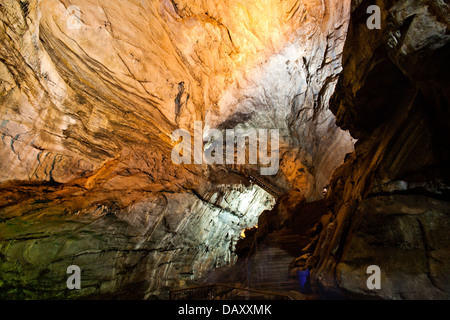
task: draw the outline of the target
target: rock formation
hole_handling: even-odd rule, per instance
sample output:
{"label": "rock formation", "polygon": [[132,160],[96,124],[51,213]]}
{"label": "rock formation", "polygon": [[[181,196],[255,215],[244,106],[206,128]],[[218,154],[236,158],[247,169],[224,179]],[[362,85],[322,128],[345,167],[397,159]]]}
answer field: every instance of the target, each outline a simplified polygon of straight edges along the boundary
{"label": "rock formation", "polygon": [[[235,1],[110,1],[6,0],[0,6],[1,146],[0,292],[2,297],[22,298],[99,297],[134,298],[167,297],[169,287],[179,287],[191,283],[214,268],[234,261],[233,246],[242,230],[256,225],[259,214],[274,205],[274,196],[292,188],[299,189],[309,201],[318,198],[331,173],[342,161],[345,154],[353,149],[353,140],[347,132],[340,130],[327,106],[341,67],[340,59],[347,27],[349,4],[330,1],[266,1],[259,3]],[[205,134],[211,129],[280,129],[280,170],[276,176],[261,178],[252,176],[259,166],[176,165],[171,161],[172,133],[178,127],[193,132],[195,121],[203,121]],[[66,268],[73,263],[82,269],[82,290],[70,291],[65,288]]]}
{"label": "rock formation", "polygon": [[[332,203],[334,216],[330,224],[326,226],[308,263],[314,266],[313,281],[322,290],[352,297],[377,297],[387,299],[446,299],[450,298],[449,179],[449,141],[449,66],[446,62],[449,57],[449,6],[442,1],[381,1],[382,26],[380,30],[371,30],[366,27],[368,1],[353,1],[350,25],[343,56],[343,70],[330,106],[336,117],[339,126],[350,131],[357,140],[354,153],[347,157],[345,163],[333,173],[328,200]],[[378,265],[382,272],[382,290],[369,290],[364,284],[368,277],[366,272],[369,265]]]}
{"label": "rock formation", "polygon": [[[345,163],[334,171],[327,192],[325,206],[321,201],[311,202],[305,208],[302,200],[289,193],[279,198],[275,207],[261,214],[259,224],[264,227],[249,234],[253,241],[258,240],[259,251],[249,259],[249,251],[255,250],[251,240],[246,238],[236,245],[241,258],[241,273],[256,260],[261,266],[270,263],[265,256],[274,250],[282,250],[286,256],[291,248],[282,243],[273,244],[283,230],[282,221],[290,221],[284,227],[285,232],[296,232],[310,238],[307,243],[298,238],[297,243],[304,245],[290,265],[290,275],[295,279],[297,270],[310,269],[313,291],[323,298],[390,299],[450,299],[450,258],[449,149],[449,71],[449,31],[448,4],[432,1],[383,1],[381,7],[381,29],[371,29],[367,27],[369,1],[353,1],[349,29],[343,54],[343,70],[330,103],[330,108],[336,116],[337,124],[358,139],[354,153],[346,155]],[[374,290],[367,285],[371,266],[379,266],[382,288]],[[316,225],[303,231],[295,221],[301,221],[306,225],[316,218]],[[265,282],[266,278],[256,273],[250,277],[254,282]],[[287,266],[277,266],[272,272],[281,273]],[[244,284],[247,280],[245,276],[239,279]]]}
{"label": "rock formation", "polygon": [[[315,291],[352,297],[411,298],[449,298],[448,205],[448,65],[448,5],[440,1],[380,1],[382,28],[374,31],[366,27],[368,0],[250,1],[134,0],[118,1],[60,0],[4,0],[0,5],[0,136],[0,297],[16,299],[80,298],[151,299],[168,297],[169,288],[188,286],[208,277],[218,267],[233,264],[246,245],[236,245],[242,231],[260,225],[253,233],[261,243],[286,229],[301,232],[302,246],[283,256],[284,261],[298,255],[285,269],[309,266]],[[213,130],[279,129],[280,169],[275,176],[259,176],[259,169],[266,164],[175,164],[170,157],[177,142],[171,138],[174,131],[181,128],[194,135],[195,123],[201,121],[206,146]],[[367,264],[379,265],[383,272],[383,291],[371,291],[363,286]],[[80,266],[82,273],[82,290],[68,290],[66,269],[71,265]],[[320,199],[327,184],[326,201]]]}

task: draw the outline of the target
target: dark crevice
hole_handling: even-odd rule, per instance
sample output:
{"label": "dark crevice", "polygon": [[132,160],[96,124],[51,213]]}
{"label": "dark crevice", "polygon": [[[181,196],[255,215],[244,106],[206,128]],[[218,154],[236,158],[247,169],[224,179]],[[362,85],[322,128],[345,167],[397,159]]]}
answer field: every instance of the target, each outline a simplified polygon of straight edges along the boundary
{"label": "dark crevice", "polygon": [[23,13],[25,17],[27,17],[29,13],[29,2],[26,0],[24,0],[19,2]]}

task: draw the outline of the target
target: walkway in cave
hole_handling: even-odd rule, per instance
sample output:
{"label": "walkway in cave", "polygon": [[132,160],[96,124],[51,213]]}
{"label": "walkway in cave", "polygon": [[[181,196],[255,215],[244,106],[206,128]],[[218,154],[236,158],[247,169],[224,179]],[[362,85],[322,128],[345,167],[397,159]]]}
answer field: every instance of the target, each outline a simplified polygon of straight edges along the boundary
{"label": "walkway in cave", "polygon": [[257,185],[261,188],[274,197],[277,198],[282,194],[287,191],[283,188],[279,186],[273,181],[268,181],[268,177],[264,177],[259,174],[258,170],[253,170],[246,166],[235,165],[231,168],[229,168],[230,172],[234,173],[240,176],[242,176],[251,183]]}
{"label": "walkway in cave", "polygon": [[[298,291],[299,287],[297,280],[289,277],[289,266],[294,258],[298,256],[302,248],[307,241],[305,236],[296,233],[291,229],[287,229],[274,232],[266,237],[262,243],[258,244],[256,251],[246,264],[248,269],[248,286],[251,288],[269,291],[279,292],[294,291]],[[297,256],[294,252],[298,252]]]}
{"label": "walkway in cave", "polygon": [[323,215],[328,214],[328,208],[324,199],[316,202],[306,203],[302,210],[293,216],[292,222],[289,227],[271,232],[261,241],[257,241],[252,249],[251,257],[246,262],[248,261],[249,279],[248,284],[252,288],[276,292],[286,293],[299,290],[299,285],[297,279],[289,275],[290,266],[294,259],[299,257],[306,252],[302,250],[311,242],[313,237],[321,230],[319,222]]}
{"label": "walkway in cave", "polygon": [[307,203],[297,212],[293,212],[291,222],[286,228],[275,230],[260,238],[256,241],[257,236],[256,229],[251,230],[246,238],[240,240],[236,246],[236,252],[239,258],[235,265],[218,269],[208,276],[205,283],[226,283],[263,291],[288,295],[296,299],[309,299],[314,297],[300,294],[298,281],[295,275],[289,274],[293,261],[305,253],[303,250],[321,230],[320,219],[329,212],[326,199]]}

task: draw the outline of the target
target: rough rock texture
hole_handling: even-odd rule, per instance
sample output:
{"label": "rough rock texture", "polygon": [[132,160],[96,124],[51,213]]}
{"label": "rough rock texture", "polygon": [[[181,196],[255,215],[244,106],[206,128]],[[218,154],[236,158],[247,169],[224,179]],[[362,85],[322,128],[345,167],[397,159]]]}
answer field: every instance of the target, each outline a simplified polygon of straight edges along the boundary
{"label": "rough rock texture", "polygon": [[[246,172],[248,165],[233,171],[227,166],[174,165],[170,157],[172,147],[171,134],[177,127],[193,131],[194,121],[203,121],[206,134],[210,128],[281,129],[280,172],[267,180],[276,190],[298,189],[307,200],[318,199],[331,173],[343,160],[345,154],[353,150],[354,139],[336,126],[334,116],[327,107],[341,68],[341,57],[350,8],[348,1],[315,0],[311,1],[176,1],[4,0],[0,5],[0,180],[1,184],[0,221],[0,296],[9,298],[98,297],[128,298],[128,292],[135,292],[135,297],[166,296],[168,286],[180,286],[201,276],[218,265],[233,261],[231,250],[235,234],[256,224],[256,216],[273,205],[273,198],[250,182]],[[65,268],[72,263],[81,264],[84,289],[78,293],[65,291]],[[80,28],[73,28],[72,6],[77,5],[81,11]]]}
{"label": "rough rock texture", "polygon": [[[205,128],[234,128],[238,124],[245,128],[280,128],[291,160],[296,158],[298,165],[283,164],[279,175],[289,186],[296,185],[314,196],[346,153],[352,149],[352,140],[335,126],[333,117],[326,107],[336,79],[333,74],[340,70],[340,55],[346,30],[347,5],[312,0],[306,3],[269,1],[258,4],[229,1],[223,4],[209,1],[110,1],[102,3],[87,1],[24,1],[7,0],[2,6],[1,51],[2,104],[5,108],[2,117],[2,160],[1,180],[31,180],[67,182],[98,169],[108,160],[117,159],[128,168],[130,159],[137,157],[147,160],[150,154],[135,149],[154,150],[167,155],[173,144],[170,139],[172,132],[179,127],[193,131],[194,120],[204,121]],[[81,9],[81,25],[79,29],[68,28],[68,8],[75,4]],[[325,148],[330,149],[330,158],[317,157]],[[298,140],[293,144],[288,130],[293,130]],[[147,183],[147,178],[134,175],[134,179]],[[298,169],[304,169],[304,176],[296,175]],[[320,180],[317,188],[314,176]]]}
{"label": "rough rock texture", "polygon": [[[2,239],[0,243],[0,297],[5,298],[106,298],[129,299],[168,298],[168,288],[188,285],[212,269],[235,262],[235,256],[232,250],[242,230],[256,224],[261,209],[273,207],[274,199],[258,186],[225,187],[214,187],[215,191],[202,194],[184,193],[163,193],[157,196],[149,195],[136,203],[124,208],[120,207],[116,203],[92,205],[70,215],[66,206],[50,199],[32,200],[20,206],[29,208],[28,214],[15,211],[21,216],[8,218],[0,224]],[[69,291],[66,287],[66,268],[71,265],[78,265],[82,271],[82,290]]]}
{"label": "rough rock texture", "polygon": [[[354,153],[346,157],[345,163],[334,172],[327,199],[333,203],[333,217],[321,234],[319,240],[306,264],[313,269],[313,281],[316,287],[324,292],[354,297],[397,299],[450,299],[450,246],[449,161],[450,95],[448,90],[450,69],[448,63],[450,48],[448,4],[441,1],[386,1],[377,1],[381,8],[382,20],[381,30],[369,30],[366,26],[368,1],[353,1],[350,26],[343,57],[343,70],[329,108],[336,114],[338,126],[349,130],[357,140]],[[382,273],[381,290],[368,290],[366,268],[371,265],[378,265]]]}
{"label": "rough rock texture", "polygon": [[273,209],[264,211],[259,217],[257,227],[245,230],[245,236],[237,242],[235,252],[239,256],[235,264],[216,269],[203,280],[207,283],[229,283],[239,287],[246,287],[289,295],[293,299],[305,300],[321,298],[317,295],[308,293],[303,294],[299,292],[300,287],[297,276],[297,270],[304,267],[307,259],[311,256],[311,250],[317,242],[321,231],[329,222],[331,215],[327,199],[306,203],[304,198],[297,192],[291,191],[278,198],[276,204]]}

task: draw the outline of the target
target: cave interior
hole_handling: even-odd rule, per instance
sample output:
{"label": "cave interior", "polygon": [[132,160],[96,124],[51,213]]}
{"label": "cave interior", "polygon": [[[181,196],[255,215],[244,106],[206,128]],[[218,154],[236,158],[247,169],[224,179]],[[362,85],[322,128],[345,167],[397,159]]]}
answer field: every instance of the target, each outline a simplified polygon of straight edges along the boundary
{"label": "cave interior", "polygon": [[[1,0],[0,17],[0,299],[115,299],[226,298],[261,299],[270,297],[304,300],[330,298],[359,299],[450,299],[450,174],[449,170],[450,86],[450,6],[447,1],[413,0],[357,0],[260,0],[156,0],[97,1],[87,0]],[[68,285],[68,266],[80,267],[81,286],[75,290]],[[373,265],[380,271],[380,287],[372,288],[368,281]],[[299,282],[305,273],[307,282]]]}

